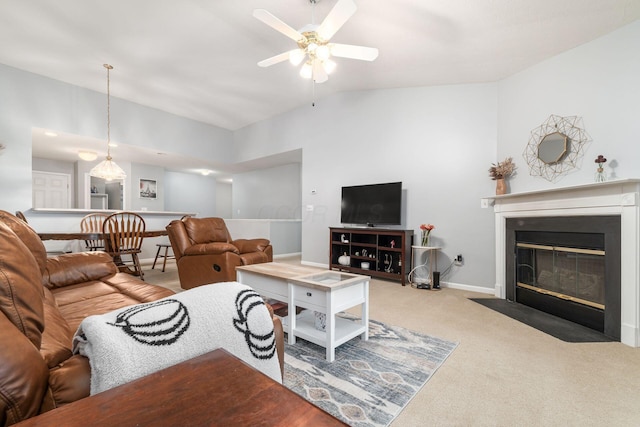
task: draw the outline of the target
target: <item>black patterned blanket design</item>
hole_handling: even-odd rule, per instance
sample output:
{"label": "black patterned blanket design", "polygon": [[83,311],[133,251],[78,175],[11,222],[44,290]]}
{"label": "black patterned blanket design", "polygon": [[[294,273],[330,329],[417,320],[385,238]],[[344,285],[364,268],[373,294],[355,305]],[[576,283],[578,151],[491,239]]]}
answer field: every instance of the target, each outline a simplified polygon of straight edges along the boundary
{"label": "black patterned blanket design", "polygon": [[88,317],[83,320],[73,340],[74,352],[88,357],[91,365],[91,395],[100,392],[218,348],[223,348],[280,383],[281,375],[276,349],[272,319],[260,296],[248,286],[235,282],[227,282],[201,286],[154,302],[127,307],[101,315]]}

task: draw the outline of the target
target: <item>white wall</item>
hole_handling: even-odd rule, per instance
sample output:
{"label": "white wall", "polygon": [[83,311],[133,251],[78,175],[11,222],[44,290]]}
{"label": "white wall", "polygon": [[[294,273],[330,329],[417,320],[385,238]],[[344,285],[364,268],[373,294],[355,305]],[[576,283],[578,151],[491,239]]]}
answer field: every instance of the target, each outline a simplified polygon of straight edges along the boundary
{"label": "white wall", "polygon": [[232,218],[232,183],[216,182],[216,183],[216,216],[223,218]]}
{"label": "white wall", "polygon": [[[142,210],[153,211],[165,211],[166,190],[164,190],[165,182],[164,176],[165,172],[163,167],[141,164],[133,164],[131,173],[128,177],[130,180],[132,192],[131,203],[129,209],[136,211]],[[140,198],[140,179],[155,180],[157,190],[156,199],[144,198]]]}
{"label": "white wall", "polygon": [[[493,256],[493,213],[480,207],[480,198],[494,193],[493,183],[487,176],[488,166],[495,161],[497,101],[497,90],[495,84],[481,84],[347,93],[316,101],[316,107],[304,107],[263,122],[236,131],[234,137],[241,160],[302,147],[302,204],[305,208],[302,219],[302,253],[304,263],[328,264],[328,227],[339,225],[341,186],[394,181],[403,181],[407,209],[403,227],[417,231],[421,223],[431,222],[437,226],[432,233],[433,242],[443,246],[438,268],[444,269],[459,252],[465,257],[465,267],[454,269],[448,281],[492,287],[495,279]],[[272,153],[265,152],[265,147],[272,148]],[[308,205],[313,206],[313,211],[305,210]],[[268,142],[262,136],[269,135]]]}
{"label": "white wall", "polygon": [[[504,80],[499,83],[498,142],[498,160],[512,155],[518,166],[518,174],[510,182],[512,192],[551,188],[593,182],[596,169],[595,158],[602,153],[608,160],[604,168],[609,177],[620,178],[640,178],[640,71],[640,20],[629,25],[596,40],[550,59]],[[530,137],[530,132],[542,124],[552,114],[563,116],[582,116],[584,128],[593,140],[586,145],[583,158],[578,167],[553,184],[543,178],[530,176],[530,171],[522,155]]]}
{"label": "white wall", "polygon": [[166,196],[165,210],[177,212],[191,212],[196,213],[198,217],[213,217],[217,216],[216,202],[216,192],[217,184],[213,176],[206,176],[168,171],[165,174],[165,182],[164,189]]}
{"label": "white wall", "polygon": [[300,164],[294,163],[285,165],[233,175],[232,198],[232,217],[236,219],[301,219],[301,185]]}

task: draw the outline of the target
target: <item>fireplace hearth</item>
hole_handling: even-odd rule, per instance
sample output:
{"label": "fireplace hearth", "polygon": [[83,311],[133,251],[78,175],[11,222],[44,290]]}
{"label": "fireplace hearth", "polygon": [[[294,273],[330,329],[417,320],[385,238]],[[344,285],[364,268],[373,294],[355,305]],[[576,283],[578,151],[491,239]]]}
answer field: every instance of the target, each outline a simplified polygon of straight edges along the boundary
{"label": "fireplace hearth", "polygon": [[620,216],[579,216],[573,217],[514,218],[506,221],[507,255],[506,265],[507,271],[506,298],[593,329],[615,339],[620,340],[620,275],[615,273],[620,271]]}

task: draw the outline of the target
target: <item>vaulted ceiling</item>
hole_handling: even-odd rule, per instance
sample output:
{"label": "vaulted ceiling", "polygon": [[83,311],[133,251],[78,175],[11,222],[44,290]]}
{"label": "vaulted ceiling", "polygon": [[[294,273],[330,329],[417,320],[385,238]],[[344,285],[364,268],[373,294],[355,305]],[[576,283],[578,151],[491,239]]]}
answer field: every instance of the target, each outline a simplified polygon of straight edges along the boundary
{"label": "vaulted ceiling", "polygon": [[294,42],[253,17],[253,9],[264,8],[297,30],[312,22],[320,23],[337,0],[319,0],[314,7],[308,0],[3,0],[0,4],[0,63],[101,92],[106,92],[104,62],[114,66],[111,76],[111,95],[230,130],[235,130],[338,92],[390,88],[497,81],[552,56],[592,40],[640,18],[640,0],[355,0],[358,10],[332,38],[334,42],[379,48],[379,57],[373,62],[336,58],[337,68],[327,82],[315,85],[299,76],[298,69],[285,62],[261,69],[256,62],[296,47]]}

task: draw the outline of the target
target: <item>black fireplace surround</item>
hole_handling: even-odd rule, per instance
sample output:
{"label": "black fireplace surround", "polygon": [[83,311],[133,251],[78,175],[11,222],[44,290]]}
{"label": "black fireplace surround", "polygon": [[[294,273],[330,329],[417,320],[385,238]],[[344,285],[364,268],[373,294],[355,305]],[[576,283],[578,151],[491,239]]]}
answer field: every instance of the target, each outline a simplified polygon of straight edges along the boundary
{"label": "black fireplace surround", "polygon": [[[621,312],[621,216],[562,216],[558,217],[506,218],[506,300],[514,301],[580,324],[601,332],[613,339],[620,340]],[[604,305],[602,309],[522,287],[517,285],[517,243],[575,248],[604,251]]]}

